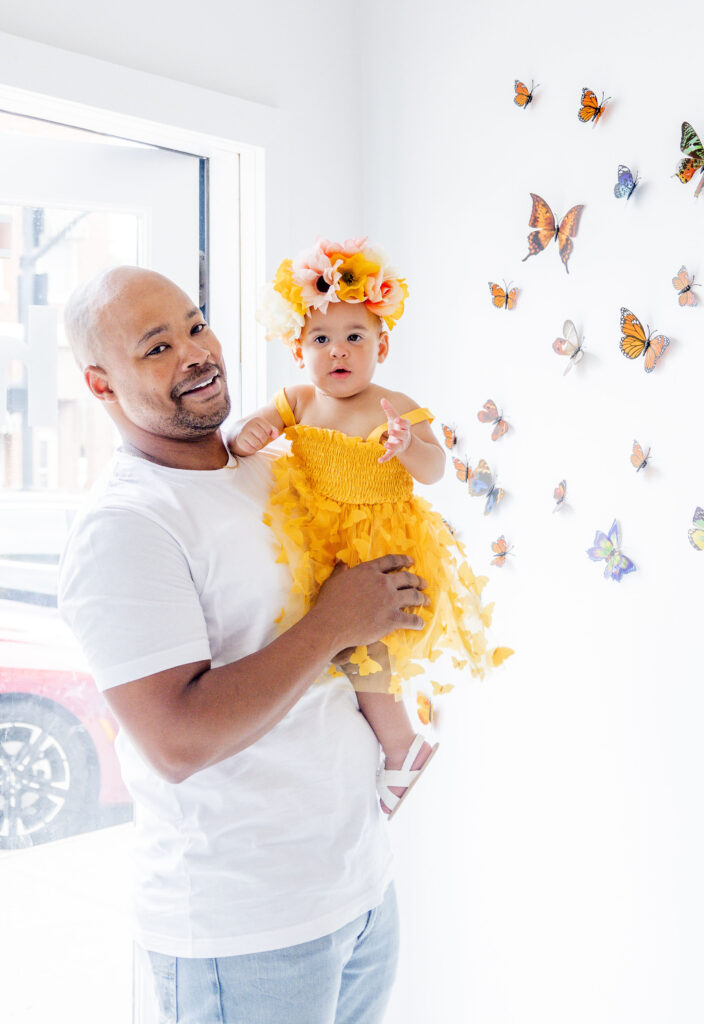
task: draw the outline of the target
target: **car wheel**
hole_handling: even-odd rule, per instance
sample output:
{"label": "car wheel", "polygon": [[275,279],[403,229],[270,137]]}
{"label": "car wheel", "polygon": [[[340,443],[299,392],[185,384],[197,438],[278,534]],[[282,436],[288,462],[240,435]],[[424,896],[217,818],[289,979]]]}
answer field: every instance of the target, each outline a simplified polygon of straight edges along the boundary
{"label": "car wheel", "polygon": [[23,693],[0,695],[0,849],[20,849],[63,837],[95,827],[99,787],[99,771],[96,753],[88,732],[76,717],[55,702]]}

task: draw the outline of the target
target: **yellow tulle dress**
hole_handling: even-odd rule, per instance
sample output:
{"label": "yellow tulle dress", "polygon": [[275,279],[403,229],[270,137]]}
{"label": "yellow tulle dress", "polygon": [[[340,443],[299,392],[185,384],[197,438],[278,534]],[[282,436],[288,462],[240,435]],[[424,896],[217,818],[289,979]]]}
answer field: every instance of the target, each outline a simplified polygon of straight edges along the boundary
{"label": "yellow tulle dress", "polygon": [[[379,440],[388,427],[384,422],[366,439],[352,437],[335,430],[297,424],[283,389],[273,399],[286,427],[285,436],[291,443],[290,451],[273,462],[274,482],[265,519],[280,545],[278,560],[289,564],[293,581],[289,601],[278,620],[281,630],[287,629],[310,608],[320,587],[339,560],[351,566],[392,552],[412,557],[412,571],[425,578],[430,606],[412,609],[426,620],[424,630],[397,630],[382,639],[389,653],[391,674],[384,689],[406,697],[412,688],[407,681],[426,674],[428,667],[444,653],[453,655],[452,667],[479,677],[509,654],[506,648],[489,648],[485,631],[490,624],[493,605],[482,606],[481,592],[488,578],[475,576],[465,559],[465,550],[426,500],[413,494],[413,478],[396,458],[382,464],[377,461],[386,450]],[[376,688],[361,681],[381,667],[360,647],[350,659],[358,665],[360,690]],[[403,415],[412,424],[433,418],[427,409],[417,409]]]}

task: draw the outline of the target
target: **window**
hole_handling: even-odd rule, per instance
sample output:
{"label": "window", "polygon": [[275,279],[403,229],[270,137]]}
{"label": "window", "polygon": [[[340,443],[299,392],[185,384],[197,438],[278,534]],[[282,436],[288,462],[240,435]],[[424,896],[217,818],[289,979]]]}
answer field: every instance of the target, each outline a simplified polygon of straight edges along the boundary
{"label": "window", "polygon": [[[242,386],[251,388],[257,374],[257,352],[239,353],[240,307],[253,306],[253,271],[240,272],[239,247],[254,214],[240,211],[240,153],[223,143],[124,120],[118,127],[125,137],[95,132],[95,111],[87,118],[93,131],[19,114],[0,112],[3,166],[0,178],[0,861],[0,894],[9,926],[0,945],[0,959],[13,967],[3,985],[3,1011],[8,1019],[32,1023],[50,1019],[123,1024],[133,1016],[132,950],[126,865],[132,807],[121,780],[113,749],[116,727],[55,607],[58,559],[79,502],[110,457],[116,441],[111,423],[82,381],[63,333],[62,310],[72,288],[105,266],[126,263],[154,267],[172,278],[202,305],[224,343],[235,413],[240,410]],[[210,248],[218,252],[218,272],[209,275]],[[209,233],[209,201],[221,215]]]}

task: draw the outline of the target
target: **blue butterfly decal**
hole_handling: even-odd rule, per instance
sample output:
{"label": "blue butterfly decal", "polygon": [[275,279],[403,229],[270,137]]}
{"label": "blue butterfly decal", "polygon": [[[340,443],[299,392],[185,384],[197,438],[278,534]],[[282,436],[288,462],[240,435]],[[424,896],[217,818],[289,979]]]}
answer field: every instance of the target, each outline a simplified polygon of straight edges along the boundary
{"label": "blue butterfly decal", "polygon": [[623,198],[630,199],[640,179],[637,174],[634,178],[630,169],[624,165],[619,165],[618,172],[618,180],[614,187],[614,195],[618,198]]}
{"label": "blue butterfly decal", "polygon": [[597,529],[595,536],[594,546],[587,550],[588,557],[594,561],[605,560],[604,577],[620,581],[623,576],[636,570],[635,564],[620,551],[621,539],[621,533],[619,523],[615,519],[607,536]]}
{"label": "blue butterfly decal", "polygon": [[480,460],[468,481],[470,496],[486,497],[484,515],[489,515],[502,499],[504,495],[503,489],[495,486],[493,476],[489,467],[485,460]]}

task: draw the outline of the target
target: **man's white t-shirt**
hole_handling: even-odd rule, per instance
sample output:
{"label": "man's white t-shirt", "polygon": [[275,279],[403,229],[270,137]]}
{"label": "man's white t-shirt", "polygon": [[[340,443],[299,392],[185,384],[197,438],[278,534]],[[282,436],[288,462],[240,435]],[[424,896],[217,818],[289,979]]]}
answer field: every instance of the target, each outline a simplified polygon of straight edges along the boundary
{"label": "man's white t-shirt", "polygon": [[[116,744],[125,782],[135,801],[135,898],[136,938],[147,950],[184,957],[226,956],[291,946],[328,934],[380,903],[391,876],[391,852],[374,788],[379,746],[346,680],[327,676],[313,685],[271,731],[247,749],[174,785],[151,769],[122,730]],[[270,456],[265,452],[216,471],[173,470],[118,451],[106,477],[75,524],[62,559],[59,600],[61,613],[77,636],[99,689],[106,689],[179,665],[208,659],[215,668],[259,650],[276,636],[275,620],[286,602],[290,581],[284,566],[276,563],[276,548],[262,517],[270,484]],[[266,678],[252,678],[252,687],[267,686]]]}

